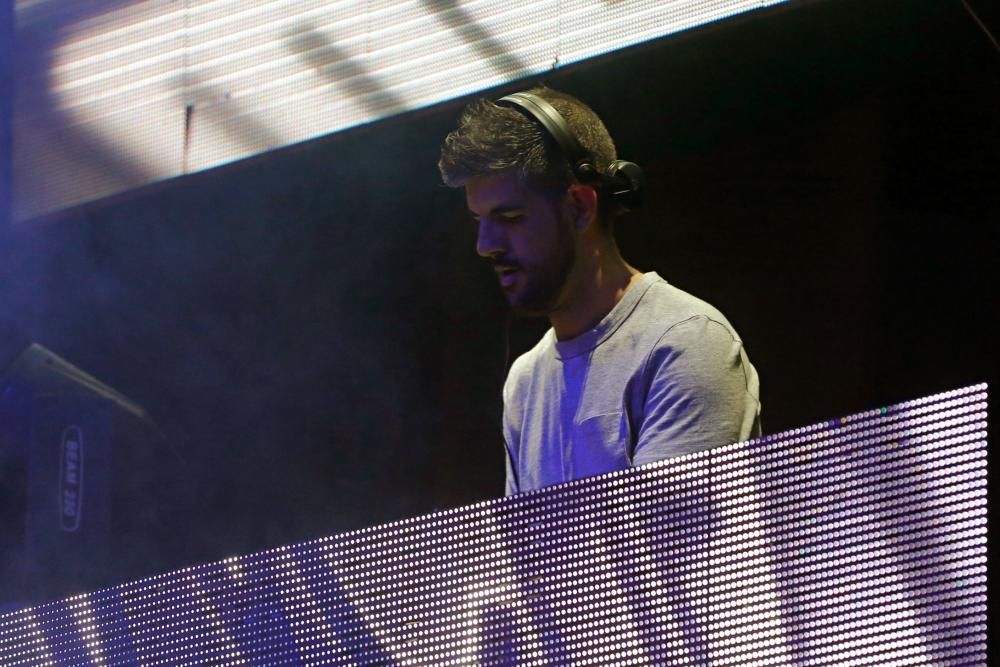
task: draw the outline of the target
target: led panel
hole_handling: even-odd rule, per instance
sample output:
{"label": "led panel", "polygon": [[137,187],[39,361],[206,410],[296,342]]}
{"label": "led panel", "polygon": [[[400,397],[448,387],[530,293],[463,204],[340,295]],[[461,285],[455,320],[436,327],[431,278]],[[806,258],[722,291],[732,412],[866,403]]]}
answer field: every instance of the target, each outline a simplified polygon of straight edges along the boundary
{"label": "led panel", "polygon": [[4,665],[664,665],[986,665],[986,385],[978,385],[620,472],[187,569],[0,616],[0,663]]}
{"label": "led panel", "polygon": [[676,32],[786,0],[651,0],[627,2],[588,0],[16,0],[14,158],[15,220],[24,220],[74,204],[174,176],[189,173],[505,83]]}

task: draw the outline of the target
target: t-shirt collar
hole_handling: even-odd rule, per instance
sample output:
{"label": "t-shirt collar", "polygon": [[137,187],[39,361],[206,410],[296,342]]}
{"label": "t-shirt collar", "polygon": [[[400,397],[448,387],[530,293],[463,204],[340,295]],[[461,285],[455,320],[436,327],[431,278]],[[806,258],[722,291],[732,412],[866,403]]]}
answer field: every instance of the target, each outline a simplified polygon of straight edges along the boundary
{"label": "t-shirt collar", "polygon": [[555,333],[553,329],[549,330],[548,334],[555,342],[556,357],[563,361],[586,353],[595,348],[608,338],[627,320],[645,293],[653,283],[662,279],[654,272],[646,272],[637,281],[627,288],[620,301],[591,329],[573,338],[561,341],[555,338]]}

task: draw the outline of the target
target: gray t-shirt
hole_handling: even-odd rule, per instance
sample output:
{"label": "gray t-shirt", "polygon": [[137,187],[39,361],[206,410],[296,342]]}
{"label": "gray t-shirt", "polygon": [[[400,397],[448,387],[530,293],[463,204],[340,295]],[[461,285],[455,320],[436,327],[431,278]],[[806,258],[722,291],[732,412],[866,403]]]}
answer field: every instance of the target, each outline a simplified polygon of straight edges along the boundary
{"label": "gray t-shirt", "polygon": [[734,328],[716,308],[668,283],[654,273],[647,273],[634,282],[608,315],[591,330],[569,340],[558,341],[551,328],[533,349],[516,359],[504,387],[504,432],[507,448],[507,495],[651,462],[746,439],[760,435],[759,379]]}

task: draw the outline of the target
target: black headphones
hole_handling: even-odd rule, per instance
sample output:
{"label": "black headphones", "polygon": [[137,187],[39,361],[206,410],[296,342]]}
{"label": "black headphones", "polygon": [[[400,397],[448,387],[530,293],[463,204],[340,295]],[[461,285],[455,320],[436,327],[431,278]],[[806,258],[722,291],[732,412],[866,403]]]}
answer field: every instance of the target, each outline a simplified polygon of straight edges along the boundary
{"label": "black headphones", "polygon": [[496,104],[516,108],[538,122],[555,141],[570,164],[576,178],[581,182],[596,186],[623,211],[635,210],[641,206],[644,186],[644,176],[640,167],[635,163],[619,160],[612,162],[603,174],[595,168],[593,157],[580,143],[561,114],[549,103],[533,93],[518,92],[498,99]]}

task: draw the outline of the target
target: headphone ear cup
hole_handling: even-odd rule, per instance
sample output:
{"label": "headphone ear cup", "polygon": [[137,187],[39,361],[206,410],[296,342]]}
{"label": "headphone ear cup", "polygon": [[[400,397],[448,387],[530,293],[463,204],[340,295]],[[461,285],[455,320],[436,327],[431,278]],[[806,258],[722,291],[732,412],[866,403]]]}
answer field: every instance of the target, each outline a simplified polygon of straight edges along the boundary
{"label": "headphone ear cup", "polygon": [[645,186],[645,178],[641,168],[636,164],[628,161],[616,160],[610,164],[607,173],[611,198],[625,211],[635,210],[641,206],[643,193]]}

